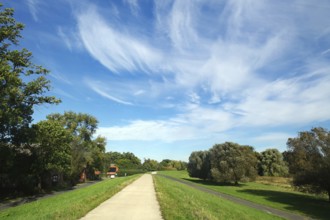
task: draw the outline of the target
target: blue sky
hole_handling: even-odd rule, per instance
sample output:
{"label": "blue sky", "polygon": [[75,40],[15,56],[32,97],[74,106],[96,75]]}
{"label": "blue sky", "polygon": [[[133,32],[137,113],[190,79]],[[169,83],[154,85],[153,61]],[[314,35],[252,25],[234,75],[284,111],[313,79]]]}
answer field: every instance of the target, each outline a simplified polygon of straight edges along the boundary
{"label": "blue sky", "polygon": [[15,18],[26,25],[20,45],[27,48],[35,55],[33,61],[49,69],[52,88],[50,94],[61,98],[63,102],[57,106],[40,106],[35,109],[34,122],[45,119],[46,115],[57,112],[72,111],[91,114],[99,120],[98,134],[107,137],[107,151],[132,152],[141,158],[187,160],[192,151],[208,149],[216,143],[230,141],[254,146],[258,152],[270,148],[277,148],[282,151],[286,149],[287,138],[297,136],[297,132],[320,126],[330,129],[330,1],[262,1],[248,0],[226,1],[162,1],[132,0],[116,1],[94,0],[60,0],[56,1],[34,0],[3,1],[5,7],[15,7]]}

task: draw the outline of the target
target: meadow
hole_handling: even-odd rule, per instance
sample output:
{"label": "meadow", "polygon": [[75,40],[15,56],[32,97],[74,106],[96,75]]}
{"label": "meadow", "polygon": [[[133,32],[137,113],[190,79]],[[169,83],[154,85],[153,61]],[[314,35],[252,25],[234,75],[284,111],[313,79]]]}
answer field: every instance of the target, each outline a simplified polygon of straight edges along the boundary
{"label": "meadow", "polygon": [[225,199],[200,191],[188,186],[181,184],[158,175],[154,175],[154,180],[156,191],[162,214],[165,220],[196,219],[207,219],[211,220],[226,219],[277,219],[282,219],[276,216],[244,206],[236,204]]}
{"label": "meadow", "polygon": [[327,200],[326,197],[315,195],[298,192],[288,185],[288,182],[280,178],[277,181],[276,178],[269,179],[265,178],[261,178],[255,182],[241,183],[237,186],[229,184],[223,184],[205,181],[195,178],[191,178],[186,171],[164,171],[160,173],[193,183],[218,192],[227,194],[246,200],[278,209],[299,214],[308,217],[316,219],[329,219],[330,213],[330,204]]}

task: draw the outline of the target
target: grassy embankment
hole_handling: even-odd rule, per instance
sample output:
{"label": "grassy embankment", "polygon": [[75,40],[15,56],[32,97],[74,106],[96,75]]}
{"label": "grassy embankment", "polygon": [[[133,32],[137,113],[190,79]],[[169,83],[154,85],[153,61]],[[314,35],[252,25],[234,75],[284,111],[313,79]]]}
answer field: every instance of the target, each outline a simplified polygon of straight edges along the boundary
{"label": "grassy embankment", "polygon": [[254,182],[246,183],[242,183],[238,186],[227,185],[219,184],[189,177],[187,171],[178,171],[166,172],[160,172],[160,173],[195,183],[199,185],[219,192],[224,193],[247,200],[260,204],[290,212],[294,212],[303,215],[318,219],[329,219],[330,213],[330,204],[325,197],[317,196],[294,191],[284,179],[278,178],[272,179],[262,178]]}
{"label": "grassy embankment", "polygon": [[125,177],[105,180],[85,188],[75,190],[51,197],[4,210],[0,212],[0,219],[71,219],[78,219],[82,217],[101,203],[112,196],[116,193],[139,177],[141,175],[135,175],[133,176]]}
{"label": "grassy embankment", "polygon": [[234,203],[210,194],[203,192],[197,190],[183,184],[178,183],[160,176],[155,175],[154,179],[157,195],[161,208],[162,214],[165,220],[195,219],[236,219],[281,219],[278,217],[250,208],[240,205]]}

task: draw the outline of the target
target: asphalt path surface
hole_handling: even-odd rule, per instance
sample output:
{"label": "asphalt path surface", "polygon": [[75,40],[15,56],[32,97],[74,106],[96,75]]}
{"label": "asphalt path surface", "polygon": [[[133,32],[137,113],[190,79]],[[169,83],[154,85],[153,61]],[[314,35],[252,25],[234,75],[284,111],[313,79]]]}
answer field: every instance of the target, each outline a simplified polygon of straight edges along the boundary
{"label": "asphalt path surface", "polygon": [[189,186],[201,191],[220,197],[226,199],[235,203],[250,207],[271,214],[276,215],[283,218],[291,220],[299,220],[310,219],[310,218],[293,213],[288,212],[280,210],[263,205],[255,203],[242,199],[226,194],[222,193],[203,187],[191,182],[164,175],[160,174],[156,174],[163,177]]}

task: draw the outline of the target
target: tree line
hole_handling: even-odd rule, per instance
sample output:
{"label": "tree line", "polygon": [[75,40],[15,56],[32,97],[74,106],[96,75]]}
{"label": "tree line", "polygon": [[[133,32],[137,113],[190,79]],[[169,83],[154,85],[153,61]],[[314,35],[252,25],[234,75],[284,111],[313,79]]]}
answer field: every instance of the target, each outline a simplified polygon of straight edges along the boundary
{"label": "tree line", "polygon": [[105,161],[104,166],[105,164],[104,170],[106,170],[110,163],[111,164],[116,164],[119,168],[119,172],[134,173],[153,171],[168,170],[186,170],[187,166],[187,162],[177,160],[163,159],[160,163],[156,160],[148,158],[145,158],[143,162],[131,152],[126,152],[122,153],[116,152],[108,152],[106,153],[105,154]]}
{"label": "tree line", "polygon": [[217,182],[231,182],[238,185],[239,181],[254,181],[258,175],[263,176],[289,176],[293,178],[293,183],[296,188],[307,192],[318,193],[324,192],[328,194],[330,202],[330,132],[324,128],[314,128],[309,131],[299,132],[298,137],[288,139],[287,143],[288,149],[282,153],[275,149],[268,149],[260,153],[255,151],[253,147],[230,142],[226,142],[221,144],[216,144],[210,149],[206,151],[196,151],[191,153],[187,168],[190,176],[206,180]]}

